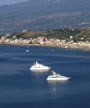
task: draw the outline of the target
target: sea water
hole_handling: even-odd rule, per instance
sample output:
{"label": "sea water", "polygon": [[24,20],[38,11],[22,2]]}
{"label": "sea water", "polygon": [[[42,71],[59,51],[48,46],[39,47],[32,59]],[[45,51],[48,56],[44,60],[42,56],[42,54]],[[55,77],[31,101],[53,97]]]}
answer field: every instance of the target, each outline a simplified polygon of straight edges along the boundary
{"label": "sea water", "polygon": [[[0,48],[0,108],[51,108],[90,108],[90,80],[90,53],[87,53],[81,50],[68,49],[64,49],[48,47],[43,47],[29,46],[31,47],[23,46],[17,46],[1,45]],[[45,79],[52,74],[51,72],[52,70],[63,75],[71,78],[70,80],[62,82],[49,82]],[[52,67],[50,71],[46,72],[32,72],[28,69],[32,66],[35,61],[37,61],[42,64],[45,65]],[[26,50],[30,50],[27,53]]]}

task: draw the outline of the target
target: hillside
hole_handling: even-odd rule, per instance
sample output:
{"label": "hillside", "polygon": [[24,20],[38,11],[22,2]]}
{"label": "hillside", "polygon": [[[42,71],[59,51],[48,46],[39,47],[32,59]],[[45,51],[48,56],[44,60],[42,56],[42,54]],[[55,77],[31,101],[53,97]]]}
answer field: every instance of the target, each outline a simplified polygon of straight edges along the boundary
{"label": "hillside", "polygon": [[[9,39],[14,39],[14,38],[18,39],[22,38],[23,39],[27,39],[41,37],[46,37],[48,39],[56,39],[65,40],[70,41],[68,40],[81,41],[90,41],[90,29],[52,29],[54,30],[40,31],[27,31],[23,32],[22,30],[22,32],[18,32],[12,33],[6,37]],[[72,37],[72,39],[69,38]]]}
{"label": "hillside", "polygon": [[85,28],[90,27],[90,0],[55,0],[29,0],[29,1],[21,3],[18,3],[13,5],[9,5],[1,6],[0,9],[0,33],[11,32],[20,31],[24,29],[31,30],[43,30],[54,29],[70,27],[75,28]]}

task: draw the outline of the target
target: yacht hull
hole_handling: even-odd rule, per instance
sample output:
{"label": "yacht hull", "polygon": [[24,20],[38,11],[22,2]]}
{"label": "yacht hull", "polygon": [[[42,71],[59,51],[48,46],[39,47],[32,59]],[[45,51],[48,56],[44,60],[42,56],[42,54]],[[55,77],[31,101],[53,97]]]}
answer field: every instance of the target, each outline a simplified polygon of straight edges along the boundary
{"label": "yacht hull", "polygon": [[52,68],[49,67],[45,68],[30,68],[31,71],[47,71],[51,69]]}
{"label": "yacht hull", "polygon": [[69,77],[66,77],[62,78],[47,78],[47,80],[54,81],[62,81],[69,80],[71,78]]}

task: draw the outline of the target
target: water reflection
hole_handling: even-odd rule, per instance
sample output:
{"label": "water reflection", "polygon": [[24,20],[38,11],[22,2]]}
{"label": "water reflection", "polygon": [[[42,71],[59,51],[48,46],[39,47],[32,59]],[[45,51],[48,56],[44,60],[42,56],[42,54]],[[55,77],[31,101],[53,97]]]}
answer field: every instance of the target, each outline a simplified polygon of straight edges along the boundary
{"label": "water reflection", "polygon": [[65,90],[67,88],[66,84],[67,85],[69,81],[68,80],[66,81],[47,81],[50,91],[52,95],[57,96],[57,93],[60,92],[62,93],[64,89]]}

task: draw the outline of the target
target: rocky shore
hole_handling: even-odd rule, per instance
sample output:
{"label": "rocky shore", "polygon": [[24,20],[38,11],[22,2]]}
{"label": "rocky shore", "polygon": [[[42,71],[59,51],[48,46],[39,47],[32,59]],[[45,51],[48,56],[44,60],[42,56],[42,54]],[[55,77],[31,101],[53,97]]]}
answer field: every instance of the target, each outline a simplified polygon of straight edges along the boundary
{"label": "rocky shore", "polygon": [[29,45],[44,46],[58,47],[61,48],[70,48],[83,49],[85,51],[90,51],[90,42],[88,41],[83,42],[83,41],[74,42],[73,40],[66,41],[66,40],[55,39],[51,38],[53,39],[48,39],[44,37],[39,37],[32,39],[33,38],[27,39],[21,39],[23,38],[17,39],[9,39],[4,36],[2,36],[0,40],[0,44],[15,45]]}

